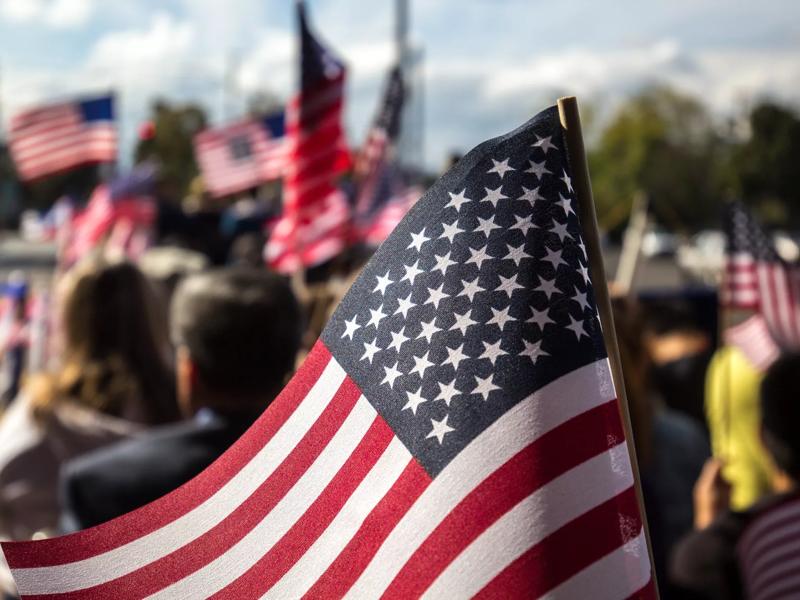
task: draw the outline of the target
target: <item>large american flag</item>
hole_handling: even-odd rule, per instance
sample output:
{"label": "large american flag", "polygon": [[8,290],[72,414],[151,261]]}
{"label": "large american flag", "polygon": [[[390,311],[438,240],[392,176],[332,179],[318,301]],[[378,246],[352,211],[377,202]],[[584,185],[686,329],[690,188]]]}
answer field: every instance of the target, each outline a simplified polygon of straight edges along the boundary
{"label": "large american flag", "polygon": [[297,2],[301,47],[301,92],[291,99],[287,107],[287,120],[288,162],[284,179],[283,214],[271,233],[265,252],[267,261],[273,268],[286,272],[321,263],[335,256],[343,250],[347,242],[350,211],[345,194],[336,186],[335,177],[350,165],[342,119],[344,99],[345,68],[342,62],[316,39],[308,27],[303,2]]}
{"label": "large american flag", "polygon": [[479,145],[427,192],[365,267],[295,377],[249,431],[205,472],[168,496],[106,524],[67,537],[3,545],[21,594],[30,598],[323,598],[496,597],[602,598],[654,598],[647,549],[626,442],[595,304],[557,110],[551,107],[511,134]]}
{"label": "large american flag", "polygon": [[726,262],[721,293],[722,305],[732,309],[752,310],[761,314],[768,329],[776,343],[783,349],[800,349],[800,266],[788,263],[779,256],[771,240],[754,218],[741,203],[731,203],[726,216],[726,229],[728,240]]}
{"label": "large american flag", "polygon": [[117,134],[114,120],[113,99],[110,95],[94,98],[71,101],[32,108],[14,116],[11,121],[9,135],[10,150],[21,180],[29,181],[84,165],[116,161],[117,149]]}
{"label": "large american flag", "polygon": [[248,119],[221,127],[204,130],[194,137],[195,152],[202,172],[206,188],[212,196],[219,197],[237,193],[259,185],[267,181],[278,179],[283,176],[286,165],[286,144],[284,136],[284,113],[282,112],[259,119]]}

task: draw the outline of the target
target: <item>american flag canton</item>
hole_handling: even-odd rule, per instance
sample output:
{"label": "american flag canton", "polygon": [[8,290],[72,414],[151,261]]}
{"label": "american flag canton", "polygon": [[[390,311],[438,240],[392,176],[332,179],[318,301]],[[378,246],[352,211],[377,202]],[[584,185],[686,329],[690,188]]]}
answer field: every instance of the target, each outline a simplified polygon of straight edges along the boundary
{"label": "american flag canton", "polygon": [[774,248],[770,239],[746,208],[740,202],[733,202],[726,212],[726,224],[728,251],[729,255],[746,254],[757,260],[774,261],[778,262],[781,260]]}
{"label": "american flag canton", "polygon": [[554,106],[512,133],[480,145],[429,190],[380,249],[340,305],[322,336],[326,346],[359,386],[366,397],[431,476],[438,474],[466,445],[513,406],[544,385],[573,370],[606,356],[589,277],[587,261],[557,110]]}

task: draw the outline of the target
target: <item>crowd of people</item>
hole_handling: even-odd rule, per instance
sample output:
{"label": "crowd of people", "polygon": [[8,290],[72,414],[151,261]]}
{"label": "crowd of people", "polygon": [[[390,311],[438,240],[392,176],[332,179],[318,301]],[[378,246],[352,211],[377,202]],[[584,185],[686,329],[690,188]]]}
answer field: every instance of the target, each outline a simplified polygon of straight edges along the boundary
{"label": "crowd of people", "polygon": [[[251,241],[245,240],[225,267],[216,267],[199,252],[165,246],[152,248],[138,263],[90,255],[60,277],[55,288],[55,359],[48,371],[25,373],[0,414],[0,539],[26,540],[80,530],[134,510],[182,485],[211,464],[248,428],[278,394],[317,335],[336,297],[346,289],[346,281],[311,273],[331,292],[321,305],[301,286],[249,260]],[[716,343],[715,327],[709,328],[708,307],[716,302],[711,298],[616,298],[613,305],[653,555],[662,598],[747,598],[793,585],[800,519],[797,488],[800,474],[800,405],[794,396],[793,378],[800,367],[800,357],[786,354],[769,366],[751,364],[738,348]],[[0,570],[4,593],[13,598],[14,588],[7,569]]]}

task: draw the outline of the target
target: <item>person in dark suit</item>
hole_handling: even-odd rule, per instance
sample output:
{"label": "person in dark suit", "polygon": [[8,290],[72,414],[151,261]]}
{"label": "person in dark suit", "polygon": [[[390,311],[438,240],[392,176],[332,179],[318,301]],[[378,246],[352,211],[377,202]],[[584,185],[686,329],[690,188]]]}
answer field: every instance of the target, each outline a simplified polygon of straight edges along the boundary
{"label": "person in dark suit", "polygon": [[63,513],[62,526],[68,532],[96,525],[135,509],[168,493],[197,475],[236,441],[264,410],[281,389],[293,367],[301,339],[300,309],[288,283],[278,275],[263,270],[237,269],[214,270],[188,277],[178,288],[171,306],[171,331],[176,350],[176,374],[178,398],[182,412],[190,419],[179,424],[155,428],[138,437],[84,456],[64,466],[61,475]]}

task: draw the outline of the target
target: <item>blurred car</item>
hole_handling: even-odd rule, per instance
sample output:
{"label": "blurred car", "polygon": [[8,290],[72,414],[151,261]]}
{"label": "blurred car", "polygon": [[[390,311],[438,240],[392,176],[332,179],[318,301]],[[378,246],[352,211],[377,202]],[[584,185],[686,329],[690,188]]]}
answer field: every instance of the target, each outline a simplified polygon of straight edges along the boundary
{"label": "blurred car", "polygon": [[678,266],[692,278],[710,285],[718,285],[725,259],[726,235],[720,230],[703,230],[694,235],[689,241],[678,248],[676,255]]}
{"label": "blurred car", "polygon": [[680,244],[680,239],[677,235],[660,228],[653,228],[646,231],[642,239],[641,251],[644,256],[648,258],[665,257],[674,256]]}

